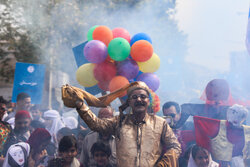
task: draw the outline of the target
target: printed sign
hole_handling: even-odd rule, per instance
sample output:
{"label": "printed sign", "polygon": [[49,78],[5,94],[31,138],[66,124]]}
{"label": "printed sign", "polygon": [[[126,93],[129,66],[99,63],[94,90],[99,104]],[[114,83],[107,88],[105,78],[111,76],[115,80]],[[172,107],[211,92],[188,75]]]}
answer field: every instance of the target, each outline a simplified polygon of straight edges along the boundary
{"label": "printed sign", "polygon": [[42,101],[43,90],[44,84],[45,69],[45,65],[39,64],[33,64],[17,62],[16,65],[14,81],[12,97],[12,102],[16,102],[16,98],[19,93],[24,92],[30,95],[31,97],[31,103],[34,104],[40,104]]}

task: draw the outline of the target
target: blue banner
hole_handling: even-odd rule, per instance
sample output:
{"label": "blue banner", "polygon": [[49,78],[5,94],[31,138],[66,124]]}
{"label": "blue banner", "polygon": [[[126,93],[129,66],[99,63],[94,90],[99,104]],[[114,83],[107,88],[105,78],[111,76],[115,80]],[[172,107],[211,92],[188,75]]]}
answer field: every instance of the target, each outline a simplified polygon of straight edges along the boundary
{"label": "blue banner", "polygon": [[23,92],[28,93],[31,97],[31,103],[34,104],[40,104],[42,101],[43,90],[44,86],[45,66],[46,65],[37,64],[33,64],[17,62],[16,64],[14,81],[12,97],[12,102],[16,102],[16,98],[19,93]]}
{"label": "blue banner", "polygon": [[[85,42],[77,46],[72,49],[73,51],[77,66],[79,67],[84,64],[89,63],[91,63],[85,58],[84,54],[83,49],[84,51],[84,48],[88,41]],[[85,90],[90,93],[94,95],[96,95],[102,92],[104,92],[97,86],[99,85],[96,85],[92,87],[85,87]]]}

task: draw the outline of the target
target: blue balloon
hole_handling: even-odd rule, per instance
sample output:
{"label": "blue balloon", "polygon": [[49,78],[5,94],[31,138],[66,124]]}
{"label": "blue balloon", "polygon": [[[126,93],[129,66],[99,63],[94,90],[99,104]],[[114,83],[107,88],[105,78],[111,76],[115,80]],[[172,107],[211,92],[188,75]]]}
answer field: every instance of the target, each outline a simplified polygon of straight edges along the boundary
{"label": "blue balloon", "polygon": [[142,40],[145,40],[151,43],[152,45],[152,41],[150,37],[150,36],[145,33],[137,33],[139,34],[135,34],[132,38],[130,42],[131,47],[136,41]]}

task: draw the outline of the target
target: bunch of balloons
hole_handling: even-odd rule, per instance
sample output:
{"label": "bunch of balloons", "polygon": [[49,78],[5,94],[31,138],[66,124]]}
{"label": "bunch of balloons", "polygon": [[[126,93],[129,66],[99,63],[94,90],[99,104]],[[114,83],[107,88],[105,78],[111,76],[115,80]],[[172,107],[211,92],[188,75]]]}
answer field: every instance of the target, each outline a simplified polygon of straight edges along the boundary
{"label": "bunch of balloons", "polygon": [[[87,87],[91,87],[97,84],[101,90],[112,92],[122,87],[131,82],[136,81],[142,81],[146,83],[153,92],[154,92],[158,89],[160,84],[159,79],[155,73],[160,67],[160,58],[154,52],[151,39],[148,35],[144,33],[140,33],[136,34],[131,38],[129,33],[126,29],[122,28],[115,28],[112,30],[105,26],[94,26],[89,29],[87,36],[88,42],[85,46],[83,50],[84,55],[89,63],[84,64],[77,69],[76,76],[77,80],[82,86]],[[127,94],[125,91],[123,95]]]}

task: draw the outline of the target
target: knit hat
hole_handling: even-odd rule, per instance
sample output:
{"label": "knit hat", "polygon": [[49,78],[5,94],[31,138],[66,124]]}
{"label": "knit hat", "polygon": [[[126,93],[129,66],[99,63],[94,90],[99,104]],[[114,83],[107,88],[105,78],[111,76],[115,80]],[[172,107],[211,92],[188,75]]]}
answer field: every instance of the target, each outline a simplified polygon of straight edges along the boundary
{"label": "knit hat", "polygon": [[38,149],[38,148],[42,143],[43,142],[49,140],[51,140],[51,136],[49,132],[46,129],[42,128],[38,128],[33,132],[32,132],[27,142],[28,143],[30,144],[31,148],[36,149],[34,150]]}
{"label": "knit hat", "polygon": [[15,119],[27,118],[31,118],[30,113],[29,112],[25,110],[20,110],[22,111],[18,111],[15,116]]}

